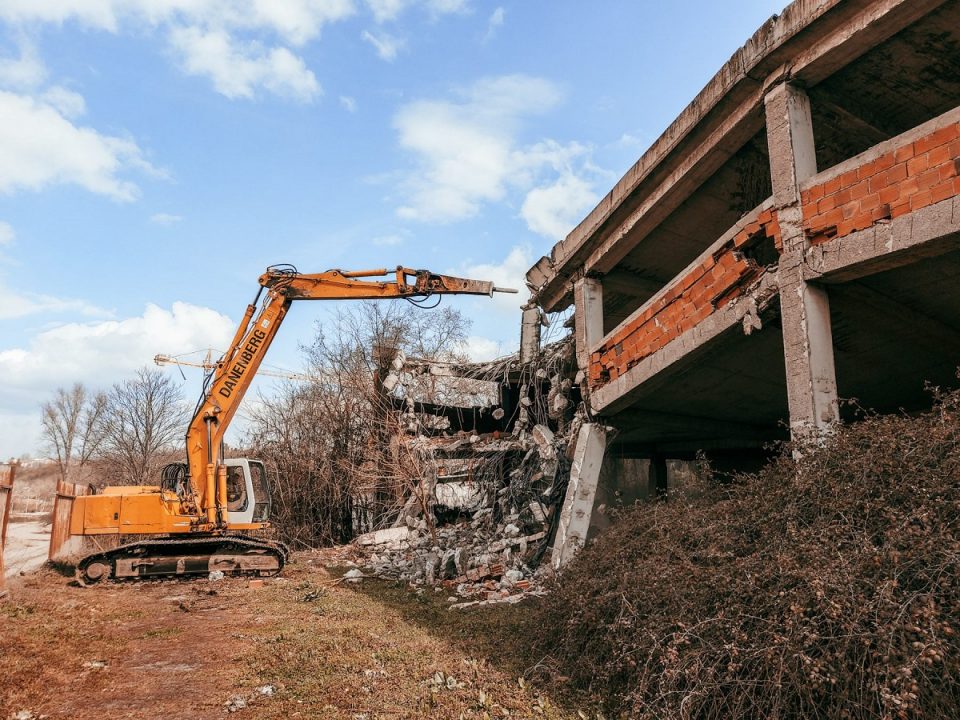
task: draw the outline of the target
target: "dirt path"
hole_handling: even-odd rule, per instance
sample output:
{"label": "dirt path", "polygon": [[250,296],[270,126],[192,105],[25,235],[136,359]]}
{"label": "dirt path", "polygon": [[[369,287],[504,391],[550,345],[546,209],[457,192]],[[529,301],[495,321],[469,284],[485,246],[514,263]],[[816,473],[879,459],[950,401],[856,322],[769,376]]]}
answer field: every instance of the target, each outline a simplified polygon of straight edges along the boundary
{"label": "dirt path", "polygon": [[241,579],[151,582],[79,588],[49,569],[14,581],[11,601],[0,605],[0,719],[24,711],[53,719],[90,720],[97,718],[185,719],[222,717],[253,718],[479,718],[576,718],[575,709],[561,709],[521,678],[524,665],[509,649],[523,640],[522,609],[504,607],[505,615],[447,612],[442,596],[417,596],[405,590],[375,583],[359,588],[338,585],[320,563],[303,556],[283,576],[254,589]]}
{"label": "dirt path", "polygon": [[7,577],[15,576],[22,572],[29,573],[36,571],[43,566],[47,559],[50,537],[50,527],[48,519],[35,521],[11,521],[8,526],[4,557],[5,573]]}

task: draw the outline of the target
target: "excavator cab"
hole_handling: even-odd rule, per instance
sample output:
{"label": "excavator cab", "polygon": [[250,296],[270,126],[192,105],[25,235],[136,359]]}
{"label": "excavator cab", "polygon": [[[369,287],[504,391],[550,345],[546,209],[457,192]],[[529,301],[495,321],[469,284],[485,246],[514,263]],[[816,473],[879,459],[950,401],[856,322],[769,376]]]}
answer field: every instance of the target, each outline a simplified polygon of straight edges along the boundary
{"label": "excavator cab", "polygon": [[244,524],[264,522],[269,519],[271,504],[270,487],[263,462],[247,459],[235,458],[223,460],[227,470],[227,507],[230,524]]}

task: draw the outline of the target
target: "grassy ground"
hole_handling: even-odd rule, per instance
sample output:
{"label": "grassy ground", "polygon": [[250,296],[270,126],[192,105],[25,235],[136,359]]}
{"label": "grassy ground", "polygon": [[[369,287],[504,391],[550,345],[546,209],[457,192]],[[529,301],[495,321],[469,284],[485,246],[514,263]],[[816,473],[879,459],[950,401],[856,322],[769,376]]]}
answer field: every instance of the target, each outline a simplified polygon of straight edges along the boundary
{"label": "grassy ground", "polygon": [[447,611],[444,594],[426,593],[420,596],[390,584],[366,581],[360,586],[343,586],[314,558],[302,556],[279,577],[256,589],[239,579],[112,584],[85,589],[71,586],[68,579],[47,569],[13,586],[12,600],[0,604],[0,719],[24,710],[54,718],[207,718],[227,715],[228,703],[238,708],[231,718],[304,718],[563,718],[596,717],[568,698],[563,707],[537,690],[526,649],[531,632],[530,610],[522,606],[470,612]]}

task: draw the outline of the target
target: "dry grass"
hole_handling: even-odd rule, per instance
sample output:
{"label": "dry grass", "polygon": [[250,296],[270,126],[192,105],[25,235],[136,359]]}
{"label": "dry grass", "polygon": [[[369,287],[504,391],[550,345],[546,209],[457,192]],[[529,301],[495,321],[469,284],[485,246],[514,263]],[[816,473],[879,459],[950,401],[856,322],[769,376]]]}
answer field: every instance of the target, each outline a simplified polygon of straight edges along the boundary
{"label": "dry grass", "polygon": [[[522,612],[497,615],[447,612],[442,597],[422,600],[406,590],[379,583],[356,588],[339,586],[312,556],[301,556],[281,579],[268,581],[261,589],[248,588],[244,580],[164,582],[108,585],[85,589],[70,586],[67,579],[47,570],[15,588],[13,601],[0,605],[0,719],[24,709],[56,718],[83,720],[104,717],[205,719],[226,714],[224,703],[238,696],[250,705],[229,717],[284,718],[500,718],[578,718],[576,711],[559,709],[550,698],[521,680],[522,669],[513,652],[528,639],[514,630],[523,626]],[[256,689],[269,684],[275,689],[272,696],[261,695]],[[107,664],[102,668],[84,667],[93,661]],[[516,644],[496,642],[499,633]]]}

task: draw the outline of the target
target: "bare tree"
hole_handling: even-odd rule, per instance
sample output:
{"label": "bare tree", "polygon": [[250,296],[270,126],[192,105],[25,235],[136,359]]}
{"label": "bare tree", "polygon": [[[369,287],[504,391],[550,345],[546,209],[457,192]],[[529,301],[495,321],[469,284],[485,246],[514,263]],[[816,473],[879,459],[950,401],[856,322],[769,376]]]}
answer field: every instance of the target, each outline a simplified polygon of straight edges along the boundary
{"label": "bare tree", "polygon": [[355,531],[376,528],[396,514],[408,488],[408,474],[399,472],[389,453],[383,423],[390,415],[381,404],[383,397],[375,391],[374,375],[383,364],[384,356],[399,349],[413,357],[463,359],[455,353],[465,339],[470,322],[452,308],[422,311],[404,302],[372,302],[357,303],[336,314],[328,325],[318,325],[314,342],[303,348],[315,380],[308,385],[288,383],[273,398],[264,398],[251,413],[250,442],[254,453],[276,467],[280,476],[274,495],[274,518],[288,540],[301,546],[348,541]]}
{"label": "bare tree", "polygon": [[105,439],[101,456],[106,470],[113,481],[135,484],[150,484],[156,482],[162,465],[170,460],[176,445],[184,433],[186,420],[180,389],[170,378],[155,370],[141,368],[133,379],[115,384],[108,395],[105,424]]}
{"label": "bare tree", "polygon": [[104,393],[91,394],[81,383],[76,383],[68,390],[58,387],[52,400],[42,404],[42,434],[47,446],[56,459],[61,483],[68,482],[73,468],[82,469],[98,451],[103,443],[105,430],[104,421],[107,399]]}

